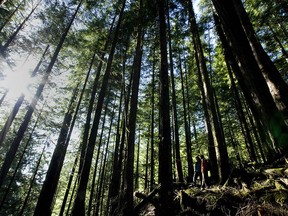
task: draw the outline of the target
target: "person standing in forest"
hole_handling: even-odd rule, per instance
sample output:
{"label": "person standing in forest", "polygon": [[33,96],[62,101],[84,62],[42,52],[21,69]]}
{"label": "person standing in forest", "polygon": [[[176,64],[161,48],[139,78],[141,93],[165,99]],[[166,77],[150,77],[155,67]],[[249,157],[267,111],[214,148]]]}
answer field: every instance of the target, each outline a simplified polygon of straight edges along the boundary
{"label": "person standing in forest", "polygon": [[206,186],[207,188],[207,184],[206,180],[207,182],[208,172],[208,165],[207,161],[204,156],[205,155],[202,155],[200,156],[201,160],[201,173],[202,177],[201,186],[202,191]]}
{"label": "person standing in forest", "polygon": [[195,166],[195,170],[194,174],[193,181],[194,186],[196,186],[196,182],[199,176],[200,180],[200,185],[202,185],[202,181],[201,166],[201,160],[199,156],[197,156],[196,159]]}

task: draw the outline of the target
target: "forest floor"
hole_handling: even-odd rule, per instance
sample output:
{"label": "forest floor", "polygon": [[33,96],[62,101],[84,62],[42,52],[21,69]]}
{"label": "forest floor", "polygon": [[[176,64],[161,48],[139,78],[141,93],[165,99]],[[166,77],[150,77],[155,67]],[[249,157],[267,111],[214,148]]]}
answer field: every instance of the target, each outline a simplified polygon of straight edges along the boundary
{"label": "forest floor", "polygon": [[[238,216],[288,216],[288,167],[287,162],[280,165],[260,166],[256,168],[252,166],[243,170],[236,169],[232,172],[228,181],[223,185],[212,185],[202,191],[200,187],[194,186],[190,186],[187,184],[177,185],[174,190],[174,206],[175,216],[190,215],[200,216],[204,215],[219,216],[223,215]],[[149,216],[156,215],[155,200],[153,205],[148,202],[145,206],[141,208],[139,215],[144,215]],[[155,194],[154,199],[157,199],[157,194]]]}

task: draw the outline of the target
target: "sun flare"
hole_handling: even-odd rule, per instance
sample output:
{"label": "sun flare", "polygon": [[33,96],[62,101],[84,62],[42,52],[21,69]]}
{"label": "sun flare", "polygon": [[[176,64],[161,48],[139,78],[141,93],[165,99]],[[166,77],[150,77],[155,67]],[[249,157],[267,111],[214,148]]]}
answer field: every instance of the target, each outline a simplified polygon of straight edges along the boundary
{"label": "sun flare", "polygon": [[35,79],[31,77],[31,73],[29,73],[33,70],[34,62],[29,61],[31,62],[26,62],[26,64],[18,64],[14,67],[12,68],[8,66],[4,66],[2,72],[3,76],[1,80],[0,81],[0,87],[5,89],[9,91],[7,96],[12,99],[17,98],[22,94],[24,94],[27,99],[31,97],[31,88],[30,90],[31,85],[35,82]]}

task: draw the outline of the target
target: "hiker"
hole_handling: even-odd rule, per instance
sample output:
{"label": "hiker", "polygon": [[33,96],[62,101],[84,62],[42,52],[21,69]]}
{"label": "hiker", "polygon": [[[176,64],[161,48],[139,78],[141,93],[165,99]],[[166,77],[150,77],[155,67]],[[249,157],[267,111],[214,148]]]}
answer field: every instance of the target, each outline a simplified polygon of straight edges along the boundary
{"label": "hiker", "polygon": [[201,187],[202,191],[206,186],[207,188],[207,183],[206,183],[208,175],[208,163],[204,156],[205,155],[201,155],[200,157],[201,161],[201,166],[202,182]]}
{"label": "hiker", "polygon": [[199,156],[196,157],[195,168],[193,180],[194,186],[196,186],[196,182],[199,176],[200,179],[200,185],[202,185],[202,181],[201,166],[201,160]]}

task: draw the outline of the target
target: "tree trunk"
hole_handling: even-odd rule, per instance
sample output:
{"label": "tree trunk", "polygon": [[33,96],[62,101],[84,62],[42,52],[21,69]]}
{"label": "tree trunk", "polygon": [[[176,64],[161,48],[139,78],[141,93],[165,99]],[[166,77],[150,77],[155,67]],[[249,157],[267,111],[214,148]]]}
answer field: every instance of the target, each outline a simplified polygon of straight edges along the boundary
{"label": "tree trunk", "polygon": [[67,137],[70,126],[71,126],[72,114],[74,110],[74,104],[78,94],[78,85],[73,92],[69,106],[64,118],[60,132],[56,146],[54,151],[52,157],[46,176],[45,180],[42,186],[42,189],[38,198],[37,204],[33,215],[51,215],[52,211],[52,205],[57,188],[59,179],[63,164],[65,158],[68,145],[67,141]]}
{"label": "tree trunk", "polygon": [[[79,156],[79,154],[80,156],[79,151],[78,151],[74,161],[73,166],[71,170],[67,186],[66,188],[64,197],[62,203],[60,211],[59,216],[63,216],[64,214],[65,208],[67,204],[67,201],[72,184],[73,179],[76,173],[76,167],[78,164]],[[67,208],[67,213],[69,209],[70,208]]]}
{"label": "tree trunk", "polygon": [[[275,145],[282,149],[288,149],[287,141],[288,139],[288,129],[282,113],[277,108],[269,89],[265,79],[264,79],[262,71],[259,67],[259,63],[260,59],[255,60],[256,50],[251,49],[249,40],[245,32],[237,14],[237,12],[232,1],[217,0],[213,0],[213,3],[218,14],[225,33],[237,60],[245,83],[249,89],[257,108],[259,115],[265,124],[273,138]],[[280,82],[278,87],[282,88],[283,86]],[[271,74],[266,74],[267,78]],[[274,90],[278,92],[278,89]],[[256,49],[255,45],[254,49]]]}
{"label": "tree trunk", "polygon": [[73,208],[72,215],[74,216],[85,215],[85,202],[86,192],[89,176],[93,155],[97,133],[99,125],[103,104],[107,89],[110,76],[112,63],[113,59],[119,32],[120,26],[122,19],[123,14],[126,0],[123,0],[121,11],[119,17],[118,23],[115,30],[112,44],[108,60],[106,69],[104,74],[103,79],[102,85],[100,90],[97,104],[95,112],[95,115],[91,130],[94,132],[90,134],[85,158],[83,165],[82,171],[79,184],[77,191],[76,197]]}
{"label": "tree trunk", "polygon": [[[211,163],[211,174],[212,176],[216,175],[215,164],[217,164],[219,180],[220,183],[224,183],[227,179],[230,173],[228,159],[228,155],[224,135],[222,132],[219,116],[217,115],[216,106],[214,99],[212,87],[210,83],[208,72],[204,56],[204,54],[199,34],[193,7],[192,1],[190,0],[188,2],[189,19],[191,26],[191,30],[193,37],[193,41],[195,49],[196,55],[196,62],[198,66],[198,71],[202,86],[200,87],[202,94],[202,98],[204,110],[208,109],[207,110],[205,115],[206,121],[210,127],[207,127],[208,131],[208,137],[209,137],[209,132],[213,137],[213,142],[209,143],[210,146],[214,145],[215,150],[217,159],[215,160],[212,150],[209,151],[209,156]],[[211,131],[210,133],[209,128]]]}
{"label": "tree trunk", "polygon": [[181,85],[182,99],[184,114],[185,135],[186,151],[187,160],[188,168],[188,172],[187,181],[189,182],[193,182],[193,175],[194,171],[193,164],[191,146],[192,148],[191,138],[191,134],[188,119],[188,114],[187,112],[185,95],[184,82],[183,74],[181,57],[179,55],[179,66],[181,81]]}
{"label": "tree trunk", "polygon": [[[97,66],[96,75],[94,79],[92,89],[91,96],[89,100],[89,104],[86,117],[86,121],[85,121],[83,137],[81,145],[81,153],[78,174],[80,177],[82,170],[84,161],[87,148],[88,139],[90,131],[91,116],[93,111],[96,95],[96,91],[97,93],[99,79],[101,72],[103,64],[103,62],[99,60],[99,65]],[[110,27],[108,35],[103,48],[103,53],[100,59],[104,59],[104,57],[109,45],[114,24],[116,17],[116,13],[113,20],[113,21]],[[97,51],[95,48],[90,64],[89,69],[89,74],[92,69],[95,59]]]}
{"label": "tree trunk", "polygon": [[159,74],[160,80],[159,117],[159,171],[158,178],[161,185],[160,192],[160,210],[159,215],[162,216],[174,215],[172,209],[172,166],[171,143],[170,113],[169,110],[169,86],[168,71],[167,48],[166,25],[165,10],[166,6],[165,4],[166,0],[157,0],[159,17],[160,51],[161,60],[160,61],[160,70]]}
{"label": "tree trunk", "polygon": [[[5,20],[4,22],[0,27],[0,31],[1,33],[3,29],[11,19],[18,10],[22,4],[22,3],[26,1],[27,0],[22,0],[13,11]],[[1,4],[1,0],[0,1],[0,6]],[[2,1],[3,2],[6,0]]]}
{"label": "tree trunk", "polygon": [[[101,215],[100,207],[101,201],[101,197],[103,197],[103,192],[102,194],[103,189],[103,185],[104,181],[105,172],[107,169],[106,165],[107,161],[108,148],[111,135],[111,132],[114,118],[115,110],[114,111],[113,109],[112,114],[110,121],[110,125],[109,128],[107,142],[106,141],[105,155],[103,160],[102,158],[103,163],[102,168],[101,175],[99,175],[99,179],[98,190],[96,199],[96,203],[95,214],[93,215]],[[100,214],[99,212],[100,210]]]}
{"label": "tree trunk", "polygon": [[275,66],[267,54],[258,40],[255,32],[248,16],[241,1],[242,0],[232,0],[233,3],[243,29],[245,32],[254,56],[259,68],[263,75],[265,79],[270,90],[270,92],[278,109],[283,112],[287,118],[288,106],[288,86]]}
{"label": "tree trunk", "polygon": [[[152,82],[151,103],[152,104],[151,109],[152,114],[151,115],[151,129],[150,133],[151,151],[151,155],[150,157],[151,159],[150,164],[151,162],[150,169],[150,191],[152,191],[154,187],[155,182],[154,178],[155,168],[155,162],[154,157],[155,153],[154,148],[154,133],[155,115],[155,64],[153,60],[152,73]],[[155,48],[154,50],[153,49],[155,55]],[[154,54],[153,56],[155,56]]]}
{"label": "tree trunk", "polygon": [[29,106],[23,121],[18,131],[17,130],[16,138],[14,139],[8,152],[6,153],[5,160],[1,168],[0,175],[0,187],[1,187],[6,176],[9,170],[13,160],[15,156],[21,141],[27,128],[35,108],[41,95],[43,91],[44,87],[48,81],[49,76],[55,63],[59,53],[62,47],[66,37],[82,3],[82,0],[81,0],[74,14],[71,19],[71,20],[66,29],[62,35],[60,40],[53,55],[49,65],[48,66],[40,85],[39,86]]}
{"label": "tree trunk", "polygon": [[140,80],[141,68],[142,55],[143,39],[143,28],[141,23],[141,19],[143,14],[142,9],[142,0],[140,0],[139,12],[138,16],[137,37],[137,42],[134,61],[133,63],[132,80],[132,91],[130,107],[129,121],[128,126],[128,130],[127,157],[125,166],[126,170],[124,178],[125,189],[124,200],[124,207],[123,211],[124,215],[129,215],[133,213],[133,194],[134,184],[133,180],[134,166],[134,157],[135,145],[134,147],[135,139],[136,121],[138,101],[139,84]]}
{"label": "tree trunk", "polygon": [[9,91],[8,89],[6,90],[5,91],[0,100],[0,106],[1,106],[6,96]]}
{"label": "tree trunk", "polygon": [[12,176],[9,180],[9,184],[5,190],[5,192],[2,198],[1,199],[0,208],[1,210],[3,206],[7,197],[7,196],[11,190],[12,186],[12,184],[14,181],[17,173],[22,164],[24,156],[25,155],[28,148],[34,132],[39,121],[41,115],[41,111],[38,115],[38,116],[31,131],[28,139],[25,145],[22,153],[20,157],[14,170],[14,172]]}
{"label": "tree trunk", "polygon": [[40,0],[32,10],[29,14],[18,27],[13,34],[12,34],[4,45],[0,47],[0,52],[4,57],[6,54],[7,49],[15,39],[21,29],[23,28],[27,21],[31,16],[34,12],[40,3],[42,1]]}
{"label": "tree trunk", "polygon": [[6,121],[0,133],[0,146],[2,146],[8,132],[19,110],[24,100],[25,96],[26,95],[22,94],[21,95],[17,100],[14,106],[12,111]]}
{"label": "tree trunk", "polygon": [[[93,203],[92,203],[95,197],[94,196],[95,187],[97,170],[99,170],[99,174],[101,171],[101,169],[99,169],[98,165],[100,154],[101,152],[103,156],[103,151],[101,150],[104,134],[106,120],[108,109],[108,105],[110,101],[110,95],[109,93],[105,104],[105,111],[103,117],[101,131],[99,138],[98,145],[97,153],[95,161],[94,170],[90,191],[89,201],[88,206],[88,210],[87,215],[90,216],[92,208]],[[110,91],[111,90],[107,91],[110,92]],[[99,177],[98,180],[99,182]],[[101,162],[102,164],[102,161]],[[96,201],[97,203],[97,200]]]}
{"label": "tree trunk", "polygon": [[[172,91],[172,107],[173,113],[172,111],[173,116],[172,120],[174,128],[174,142],[175,156],[177,174],[177,178],[178,182],[184,182],[184,181],[181,158],[180,153],[180,146],[179,129],[177,111],[177,102],[175,86],[175,82],[173,65],[172,46],[172,41],[170,24],[169,7],[167,7],[167,19],[168,35],[169,55],[170,76]],[[188,165],[188,179],[192,179],[193,173],[191,173],[191,170],[189,162]]]}
{"label": "tree trunk", "polygon": [[19,211],[19,216],[22,216],[26,207],[26,206],[28,202],[29,197],[33,187],[34,181],[35,183],[36,176],[38,172],[42,157],[44,153],[45,147],[46,146],[44,146],[40,156],[37,163],[32,177],[31,180],[28,191],[26,193],[25,199],[21,208],[20,213]]}

